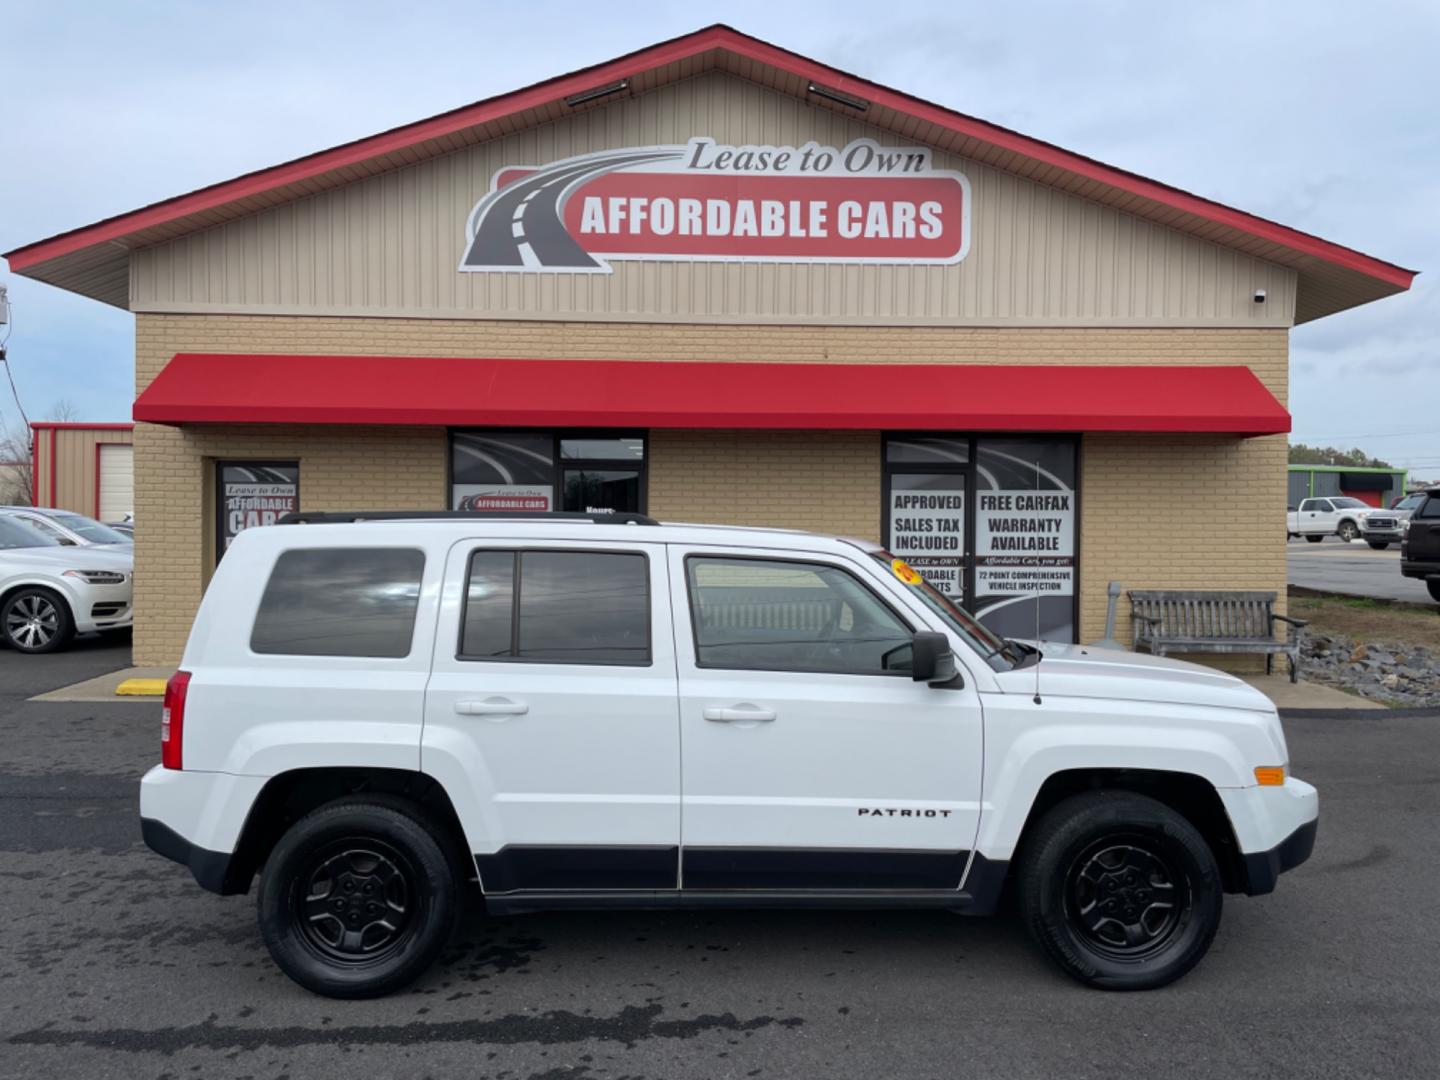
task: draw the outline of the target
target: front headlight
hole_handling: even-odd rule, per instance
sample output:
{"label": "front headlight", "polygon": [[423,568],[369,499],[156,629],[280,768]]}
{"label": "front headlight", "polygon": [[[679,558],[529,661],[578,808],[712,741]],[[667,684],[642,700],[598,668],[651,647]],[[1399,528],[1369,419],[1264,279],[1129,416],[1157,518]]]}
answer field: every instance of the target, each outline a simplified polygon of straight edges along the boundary
{"label": "front headlight", "polygon": [[123,572],[96,570],[71,570],[63,571],[63,576],[75,577],[91,585],[114,585],[123,584],[127,577]]}

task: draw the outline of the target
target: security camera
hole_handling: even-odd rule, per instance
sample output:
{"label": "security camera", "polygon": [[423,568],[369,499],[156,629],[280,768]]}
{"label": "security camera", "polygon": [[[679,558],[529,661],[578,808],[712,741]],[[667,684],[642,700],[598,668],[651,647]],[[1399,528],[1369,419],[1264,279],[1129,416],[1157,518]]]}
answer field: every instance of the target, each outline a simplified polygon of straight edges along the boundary
{"label": "security camera", "polygon": [[1253,299],[1256,304],[1262,304],[1266,302],[1267,294],[1265,289],[1257,289],[1254,293]]}

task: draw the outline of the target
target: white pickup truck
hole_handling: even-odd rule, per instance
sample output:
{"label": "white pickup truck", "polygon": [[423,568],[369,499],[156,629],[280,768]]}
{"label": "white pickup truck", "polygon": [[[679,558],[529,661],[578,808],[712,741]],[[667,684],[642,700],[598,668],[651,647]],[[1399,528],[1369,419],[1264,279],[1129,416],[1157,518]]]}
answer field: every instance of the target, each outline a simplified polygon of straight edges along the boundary
{"label": "white pickup truck", "polygon": [[1373,548],[1380,550],[1401,539],[1400,516],[1392,511],[1369,506],[1356,497],[1344,496],[1303,499],[1298,509],[1290,508],[1287,520],[1287,538],[1302,536],[1309,542],[1318,543],[1327,535],[1335,534],[1347,543],[1362,538]]}

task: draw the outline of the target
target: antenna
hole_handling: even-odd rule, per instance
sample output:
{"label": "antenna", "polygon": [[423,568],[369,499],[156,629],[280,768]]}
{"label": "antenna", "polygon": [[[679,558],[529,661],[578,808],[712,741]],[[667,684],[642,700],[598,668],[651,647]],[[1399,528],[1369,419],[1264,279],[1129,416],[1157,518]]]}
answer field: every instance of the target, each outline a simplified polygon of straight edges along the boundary
{"label": "antenna", "polygon": [[[1043,704],[1040,691],[1040,677],[1041,655],[1038,649],[1040,638],[1040,617],[1041,597],[1038,591],[1034,595],[1035,627],[1034,639],[1037,651],[1037,658],[1035,664],[1035,682],[1033,703],[1038,706]],[[1037,455],[1033,463],[1035,470],[1035,487],[1038,494],[1040,488],[1040,467]]]}

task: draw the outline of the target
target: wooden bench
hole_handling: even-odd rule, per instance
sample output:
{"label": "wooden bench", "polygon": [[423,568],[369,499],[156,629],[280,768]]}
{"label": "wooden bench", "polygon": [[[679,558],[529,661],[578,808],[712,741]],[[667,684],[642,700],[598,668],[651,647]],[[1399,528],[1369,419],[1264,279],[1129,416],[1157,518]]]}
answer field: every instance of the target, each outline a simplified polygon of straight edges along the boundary
{"label": "wooden bench", "polygon": [[[1287,656],[1291,683],[1297,682],[1299,653],[1306,621],[1274,613],[1277,593],[1253,591],[1157,590],[1130,590],[1133,648],[1138,651],[1143,644],[1154,655],[1164,656],[1169,651],[1235,654],[1250,653],[1265,654],[1267,675],[1273,670],[1273,657],[1278,654]],[[1273,634],[1276,621],[1288,625],[1284,640],[1277,640]]]}

